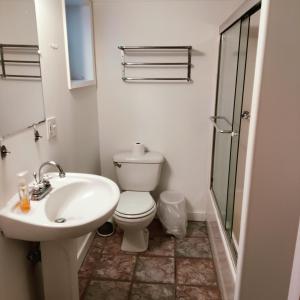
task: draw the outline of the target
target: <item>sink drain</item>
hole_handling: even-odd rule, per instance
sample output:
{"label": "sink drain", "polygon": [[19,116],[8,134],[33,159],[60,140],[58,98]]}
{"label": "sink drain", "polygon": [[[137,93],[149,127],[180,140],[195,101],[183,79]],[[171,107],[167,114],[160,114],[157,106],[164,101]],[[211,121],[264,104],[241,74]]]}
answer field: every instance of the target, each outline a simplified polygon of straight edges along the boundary
{"label": "sink drain", "polygon": [[57,220],[56,218],[54,222],[58,223],[62,223],[66,222],[66,219],[64,218],[58,218]]}

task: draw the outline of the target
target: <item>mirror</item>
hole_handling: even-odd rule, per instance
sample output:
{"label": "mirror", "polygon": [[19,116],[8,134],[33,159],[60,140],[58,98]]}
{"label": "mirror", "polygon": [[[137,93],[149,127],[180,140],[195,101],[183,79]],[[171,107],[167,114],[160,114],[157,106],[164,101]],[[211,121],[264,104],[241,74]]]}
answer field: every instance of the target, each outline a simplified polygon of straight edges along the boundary
{"label": "mirror", "polygon": [[43,97],[41,73],[36,21],[34,0],[0,0],[0,137],[4,137],[18,132],[33,125],[45,121],[44,104]]}

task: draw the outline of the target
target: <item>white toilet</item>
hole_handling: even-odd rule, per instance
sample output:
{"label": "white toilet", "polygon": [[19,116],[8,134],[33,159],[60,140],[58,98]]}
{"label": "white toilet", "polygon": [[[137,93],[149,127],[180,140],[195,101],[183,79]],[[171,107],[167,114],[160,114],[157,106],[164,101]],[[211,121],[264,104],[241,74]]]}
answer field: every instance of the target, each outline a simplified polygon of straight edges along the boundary
{"label": "white toilet", "polygon": [[161,172],[162,165],[164,158],[161,153],[153,152],[139,152],[134,151],[130,152],[124,152],[114,155],[113,159],[120,188],[123,190],[120,197],[119,203],[114,214],[115,221],[124,232],[121,250],[131,252],[141,252],[146,251],[148,247],[149,233],[147,227],[152,221],[156,213],[156,204],[150,193],[155,189],[158,184]]}

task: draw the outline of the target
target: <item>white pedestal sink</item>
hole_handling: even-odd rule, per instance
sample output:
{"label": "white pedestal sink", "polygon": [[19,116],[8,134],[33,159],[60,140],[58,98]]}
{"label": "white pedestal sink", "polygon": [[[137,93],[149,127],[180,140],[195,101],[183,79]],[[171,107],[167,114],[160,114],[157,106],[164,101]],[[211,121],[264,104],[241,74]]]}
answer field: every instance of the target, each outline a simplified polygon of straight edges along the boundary
{"label": "white pedestal sink", "polygon": [[[48,173],[50,182],[52,186],[52,190],[43,200],[31,202],[31,210],[26,214],[22,212],[18,206],[19,199],[17,193],[0,211],[0,227],[6,237],[16,239],[31,241],[41,241],[41,247],[43,276],[45,299],[48,300],[58,299],[69,300],[78,300],[77,255],[75,238],[83,235],[94,230],[101,225],[113,214],[118,203],[120,192],[117,186],[113,181],[101,176],[76,173],[67,173],[65,178],[61,178],[54,173]],[[57,221],[64,221],[58,224]]]}

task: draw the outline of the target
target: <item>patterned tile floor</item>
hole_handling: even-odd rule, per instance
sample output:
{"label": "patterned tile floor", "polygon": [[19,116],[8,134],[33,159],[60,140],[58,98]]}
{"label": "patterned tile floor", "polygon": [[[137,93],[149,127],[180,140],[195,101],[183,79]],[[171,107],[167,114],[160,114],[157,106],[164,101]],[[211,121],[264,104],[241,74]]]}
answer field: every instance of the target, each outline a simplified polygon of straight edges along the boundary
{"label": "patterned tile floor", "polygon": [[221,300],[210,247],[205,222],[189,222],[186,238],[180,240],[166,234],[159,221],[155,219],[149,227],[150,232],[149,249],[143,253],[128,253],[121,251],[122,232],[118,231],[112,236],[107,238],[95,237],[81,268],[79,274],[80,295],[82,300],[182,300]]}

